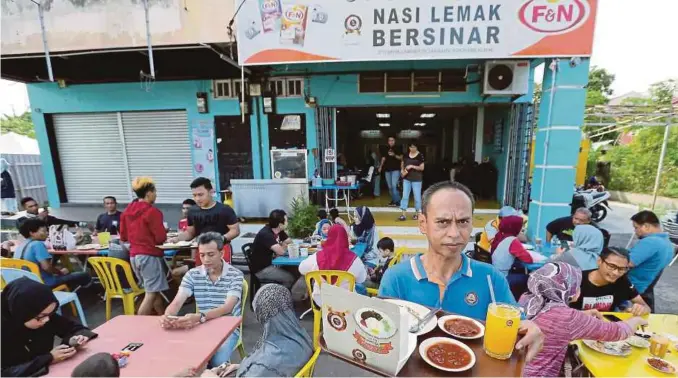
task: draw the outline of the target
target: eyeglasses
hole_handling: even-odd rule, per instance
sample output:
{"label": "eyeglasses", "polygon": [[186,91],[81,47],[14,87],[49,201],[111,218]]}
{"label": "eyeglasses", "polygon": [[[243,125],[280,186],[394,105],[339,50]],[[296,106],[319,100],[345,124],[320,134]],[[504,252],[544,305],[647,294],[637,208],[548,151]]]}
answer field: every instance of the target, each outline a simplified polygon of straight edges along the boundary
{"label": "eyeglasses", "polygon": [[34,318],[37,321],[41,321],[45,319],[50,317],[51,316],[51,312],[50,314],[40,314]]}
{"label": "eyeglasses", "polygon": [[629,271],[631,269],[628,267],[620,267],[614,264],[612,264],[604,260],[603,261],[610,269],[614,271],[618,271],[621,273],[625,273]]}

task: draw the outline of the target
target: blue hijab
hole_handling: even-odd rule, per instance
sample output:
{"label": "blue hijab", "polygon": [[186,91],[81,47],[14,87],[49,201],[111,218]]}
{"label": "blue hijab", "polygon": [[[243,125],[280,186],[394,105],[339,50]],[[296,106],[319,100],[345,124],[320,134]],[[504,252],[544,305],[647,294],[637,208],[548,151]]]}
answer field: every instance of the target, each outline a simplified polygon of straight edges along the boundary
{"label": "blue hijab", "polygon": [[582,270],[589,270],[597,268],[597,260],[603,248],[604,240],[602,232],[592,225],[579,225],[575,227],[573,236],[574,246],[570,253]]}
{"label": "blue hijab", "polygon": [[326,224],[332,225],[331,221],[327,219],[323,219],[319,221],[316,226],[316,230],[315,235],[320,236],[324,239],[327,239],[328,235],[323,235],[322,232],[322,227]]}
{"label": "blue hijab", "polygon": [[290,291],[283,286],[276,284],[267,284],[259,289],[253,300],[253,306],[258,322],[263,325],[263,334],[251,353],[241,362],[237,372],[237,377],[294,377],[307,362],[313,354],[313,345],[310,337],[300,323],[294,311],[292,299]]}

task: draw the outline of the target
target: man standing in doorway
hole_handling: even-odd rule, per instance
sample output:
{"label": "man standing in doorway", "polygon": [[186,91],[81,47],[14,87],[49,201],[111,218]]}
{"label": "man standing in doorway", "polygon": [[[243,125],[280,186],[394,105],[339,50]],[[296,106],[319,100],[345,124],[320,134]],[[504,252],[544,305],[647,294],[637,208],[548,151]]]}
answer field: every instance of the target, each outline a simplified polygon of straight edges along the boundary
{"label": "man standing in doorway", "polygon": [[400,200],[400,196],[397,185],[400,178],[400,171],[402,158],[403,156],[396,146],[396,138],[392,136],[388,138],[387,155],[382,157],[380,167],[375,174],[379,176],[383,170],[385,173],[385,177],[391,196],[391,201],[388,206],[391,207],[395,207],[399,206]]}
{"label": "man standing in doorway", "polygon": [[111,196],[106,196],[103,200],[106,212],[99,215],[96,223],[95,230],[98,234],[98,232],[108,232],[112,235],[118,235],[118,232],[120,221],[121,212],[117,210],[117,201],[115,197]]}
{"label": "man standing in doorway", "polygon": [[[224,259],[227,263],[231,262],[231,252],[230,241],[239,236],[240,230],[237,216],[231,207],[214,200],[215,191],[210,180],[204,177],[198,177],[190,184],[194,199],[197,205],[191,208],[188,213],[187,220],[188,228],[183,232],[174,240],[179,241],[190,240],[206,232],[217,232],[224,235]],[[201,265],[199,254],[195,254],[196,265]]]}

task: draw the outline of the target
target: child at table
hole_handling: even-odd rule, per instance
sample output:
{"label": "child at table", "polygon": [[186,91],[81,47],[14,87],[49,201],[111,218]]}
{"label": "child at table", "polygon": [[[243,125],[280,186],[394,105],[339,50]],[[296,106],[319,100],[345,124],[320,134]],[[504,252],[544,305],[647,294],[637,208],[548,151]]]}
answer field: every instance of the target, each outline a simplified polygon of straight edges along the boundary
{"label": "child at table", "polygon": [[530,361],[526,363],[523,372],[523,376],[534,377],[543,377],[560,376],[569,343],[580,339],[606,341],[616,341],[623,340],[631,336],[639,326],[646,325],[646,321],[639,317],[634,317],[622,322],[613,323],[598,319],[581,311],[570,308],[569,303],[576,301],[579,295],[582,273],[578,268],[563,262],[548,263],[531,274],[528,283],[528,292],[521,297],[519,302],[521,307],[525,309],[526,319],[535,322],[545,335],[543,349]]}
{"label": "child at table", "polygon": [[388,237],[384,237],[378,241],[377,245],[380,255],[379,261],[377,265],[374,269],[368,269],[369,279],[365,281],[364,285],[368,288],[378,288],[381,280],[383,276],[394,256],[394,241]]}

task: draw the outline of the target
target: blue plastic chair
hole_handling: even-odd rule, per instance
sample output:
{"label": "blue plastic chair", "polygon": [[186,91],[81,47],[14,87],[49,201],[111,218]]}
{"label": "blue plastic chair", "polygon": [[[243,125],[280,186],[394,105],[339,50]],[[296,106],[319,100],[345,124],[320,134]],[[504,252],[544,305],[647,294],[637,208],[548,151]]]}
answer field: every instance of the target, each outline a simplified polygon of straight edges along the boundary
{"label": "blue plastic chair", "polygon": [[[56,312],[61,315],[61,306],[72,302],[76,305],[80,320],[83,326],[87,327],[87,322],[77,294],[72,292],[57,291],[53,292],[59,303],[59,307]],[[20,278],[25,277],[38,282],[43,283],[41,279],[33,273],[25,270],[10,268],[6,268],[2,267],[0,271],[2,279],[6,285],[13,281]]]}

